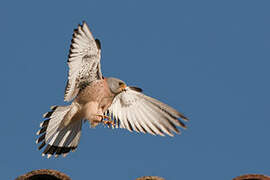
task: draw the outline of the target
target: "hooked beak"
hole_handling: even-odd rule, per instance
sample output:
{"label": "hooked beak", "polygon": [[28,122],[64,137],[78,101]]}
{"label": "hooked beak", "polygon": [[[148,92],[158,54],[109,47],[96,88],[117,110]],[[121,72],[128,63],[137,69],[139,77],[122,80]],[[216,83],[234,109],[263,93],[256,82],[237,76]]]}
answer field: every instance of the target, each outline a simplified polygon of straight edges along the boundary
{"label": "hooked beak", "polygon": [[125,91],[127,87],[126,84],[122,84],[120,87],[121,92],[122,91]]}

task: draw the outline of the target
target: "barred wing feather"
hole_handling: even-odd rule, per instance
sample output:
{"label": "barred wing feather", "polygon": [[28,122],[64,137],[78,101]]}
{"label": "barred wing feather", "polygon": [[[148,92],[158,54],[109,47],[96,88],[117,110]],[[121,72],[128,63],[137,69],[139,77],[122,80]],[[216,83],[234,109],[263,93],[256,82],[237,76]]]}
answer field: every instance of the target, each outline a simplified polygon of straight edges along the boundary
{"label": "barred wing feather", "polygon": [[101,53],[100,44],[99,40],[95,40],[87,24],[84,21],[83,24],[78,26],[77,30],[74,30],[72,42],[70,48],[69,56],[68,61],[69,70],[68,81],[66,86],[64,100],[69,101],[73,99],[79,93],[80,87],[86,84],[98,79],[102,79],[102,75],[100,65],[100,61]]}
{"label": "barred wing feather", "polygon": [[181,133],[177,127],[179,126],[183,128],[186,128],[185,124],[180,120],[188,121],[188,119],[176,110],[173,108],[155,99],[145,95],[143,93],[127,88],[127,90],[122,92],[115,97],[112,104],[108,110],[108,114],[114,118],[115,122],[115,127],[118,128],[118,127],[127,129],[130,131],[134,131],[146,133],[149,133],[153,135],[159,135],[163,136],[166,134],[173,136],[173,132],[176,133]]}

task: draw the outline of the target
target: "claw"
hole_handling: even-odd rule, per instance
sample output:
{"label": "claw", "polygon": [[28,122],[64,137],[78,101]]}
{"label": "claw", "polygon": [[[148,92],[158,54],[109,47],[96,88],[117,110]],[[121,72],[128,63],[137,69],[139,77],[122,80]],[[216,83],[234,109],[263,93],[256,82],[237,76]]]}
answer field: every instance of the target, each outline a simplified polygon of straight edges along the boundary
{"label": "claw", "polygon": [[[97,114],[96,116],[101,117],[101,120],[92,120],[92,122],[100,124],[98,123],[101,123],[106,126],[110,127],[114,127],[115,125],[113,120],[112,122],[112,118],[110,116]],[[105,120],[106,119],[108,120]]]}
{"label": "claw", "polygon": [[112,121],[108,120],[104,120],[102,121],[105,126],[107,125],[108,127],[115,126],[115,123]]}

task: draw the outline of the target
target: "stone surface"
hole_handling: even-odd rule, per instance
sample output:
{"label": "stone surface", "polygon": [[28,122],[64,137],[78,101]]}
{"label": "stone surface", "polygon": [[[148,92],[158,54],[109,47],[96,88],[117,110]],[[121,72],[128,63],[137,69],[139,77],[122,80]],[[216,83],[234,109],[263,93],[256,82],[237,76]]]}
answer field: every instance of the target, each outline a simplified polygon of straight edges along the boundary
{"label": "stone surface", "polygon": [[234,180],[270,180],[270,177],[268,176],[257,174],[249,174],[245,175],[239,176],[233,179]]}
{"label": "stone surface", "polygon": [[35,170],[23,175],[22,175],[15,179],[16,180],[70,180],[72,179],[65,174],[61,172],[54,170],[45,169],[41,169],[39,170]]}
{"label": "stone surface", "polygon": [[[39,170],[35,170],[20,176],[14,180],[71,180],[71,178],[65,174],[61,172],[55,170],[45,169],[41,169]],[[235,178],[232,180],[270,180],[270,177],[265,175],[255,174],[245,174],[247,175],[242,175]],[[136,179],[137,180],[165,180],[164,178],[156,176],[144,176]]]}
{"label": "stone surface", "polygon": [[141,177],[136,179],[137,180],[166,180],[164,178],[156,176],[145,176]]}

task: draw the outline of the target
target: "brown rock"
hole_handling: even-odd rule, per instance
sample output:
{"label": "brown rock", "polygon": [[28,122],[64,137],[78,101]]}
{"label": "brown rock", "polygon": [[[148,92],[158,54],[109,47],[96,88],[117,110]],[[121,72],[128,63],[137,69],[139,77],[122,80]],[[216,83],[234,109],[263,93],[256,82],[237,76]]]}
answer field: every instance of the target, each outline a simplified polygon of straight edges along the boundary
{"label": "brown rock", "polygon": [[249,174],[245,175],[239,176],[233,179],[234,180],[270,180],[270,177],[268,176],[257,174]]}
{"label": "brown rock", "polygon": [[156,176],[145,176],[141,177],[136,179],[137,180],[166,180],[164,178]]}
{"label": "brown rock", "polygon": [[55,170],[43,169],[39,169],[41,170],[35,170],[23,175],[22,175],[15,179],[16,180],[70,180],[72,179],[65,174]]}

